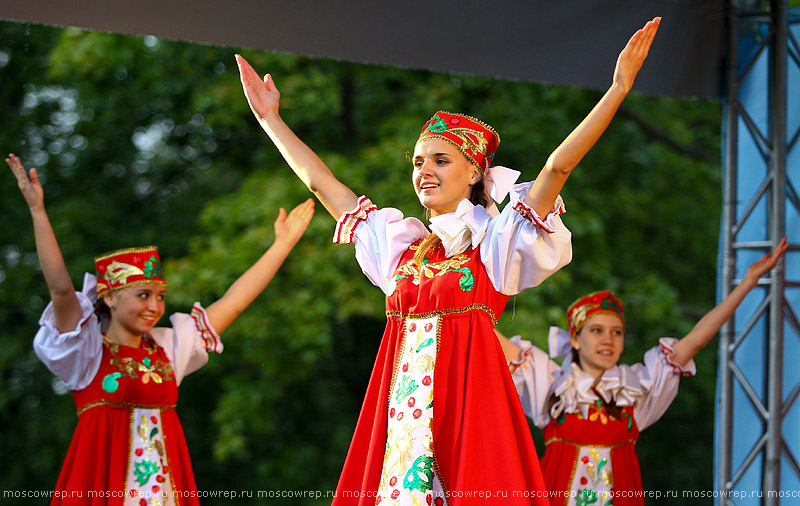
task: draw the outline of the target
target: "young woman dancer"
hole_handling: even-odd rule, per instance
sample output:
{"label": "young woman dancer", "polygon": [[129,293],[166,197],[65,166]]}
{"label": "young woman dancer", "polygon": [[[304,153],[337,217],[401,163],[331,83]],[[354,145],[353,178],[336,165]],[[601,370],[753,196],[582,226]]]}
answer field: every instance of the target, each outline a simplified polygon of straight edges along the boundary
{"label": "young woman dancer", "polygon": [[[366,196],[359,197],[333,175],[321,159],[292,132],[279,115],[280,93],[269,73],[262,79],[243,58],[237,55],[244,92],[255,117],[293,170],[337,221],[334,242],[355,242],[357,260],[368,278],[386,294],[387,324],[354,435],[338,485],[335,504],[476,504],[500,500],[509,504],[549,504],[532,440],[502,353],[492,330],[509,297],[538,284],[571,260],[570,234],[559,218],[564,209],[559,193],[570,173],[605,130],[641,68],[660,22],[656,17],[634,35],[619,56],[611,87],[593,110],[548,159],[534,183],[514,185],[513,171],[492,165],[500,137],[489,125],[469,116],[439,111],[424,125],[413,152],[411,183],[430,220],[432,235],[420,221],[391,208],[378,209]],[[501,201],[510,189],[511,201],[499,215],[488,197]]]}
{"label": "young woman dancer", "polygon": [[171,327],[155,328],[165,311],[166,281],[155,246],[122,249],[95,258],[96,275],[86,274],[81,292],[74,289],[44,205],[44,193],[35,168],[28,174],[17,156],[10,154],[6,161],[15,176],[32,216],[39,261],[52,298],[44,312],[33,345],[38,358],[72,390],[78,412],[78,423],[61,472],[51,504],[113,504],[155,505],[200,504],[183,431],[175,411],[179,386],[184,377],[207,364],[209,352],[219,353],[224,349],[219,336],[265,288],[308,226],[315,210],[312,198],[287,213],[282,208],[275,222],[275,242],[216,302],[205,308],[195,302],[190,314],[177,313],[170,316]]}
{"label": "young woman dancer", "polygon": [[[580,298],[568,307],[566,314],[569,332],[552,326],[549,337],[550,355],[517,336],[509,340],[498,332],[525,412],[544,433],[546,449],[541,463],[552,505],[597,506],[644,505],[638,459],[634,450],[640,431],[654,423],[662,416],[676,396],[681,376],[694,375],[696,371],[693,357],[708,344],[763,275],[772,270],[788,246],[785,237],[773,251],[751,265],[742,281],[726,299],[704,316],[683,339],[661,338],[658,344],[645,354],[643,362],[631,366],[617,364],[624,346],[625,322],[622,302],[610,291],[595,292]],[[550,359],[564,355],[565,359],[561,366]]]}

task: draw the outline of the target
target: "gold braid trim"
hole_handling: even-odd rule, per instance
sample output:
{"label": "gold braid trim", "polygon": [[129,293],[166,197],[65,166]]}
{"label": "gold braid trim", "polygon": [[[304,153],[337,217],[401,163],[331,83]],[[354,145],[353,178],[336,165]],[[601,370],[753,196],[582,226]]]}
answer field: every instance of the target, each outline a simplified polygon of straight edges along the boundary
{"label": "gold braid trim", "polygon": [[549,439],[545,441],[545,447],[551,443],[556,442],[561,442],[578,447],[597,448],[613,448],[637,443],[637,439],[633,439],[633,438],[621,443],[607,445],[597,444],[582,444],[564,439],[564,438],[555,437]]}
{"label": "gold braid trim", "polygon": [[108,252],[101,255],[95,258],[95,262],[99,261],[118,255],[122,254],[135,253],[140,253],[151,252],[158,248],[155,246],[144,246],[142,247],[134,247],[121,249]]}
{"label": "gold braid trim", "polygon": [[473,304],[468,306],[458,308],[454,308],[445,310],[422,313],[410,313],[404,314],[400,311],[386,311],[387,318],[392,317],[397,317],[405,319],[419,319],[428,318],[436,316],[441,317],[454,314],[461,314],[473,311],[483,311],[489,315],[494,325],[496,325],[498,320],[490,308],[481,304]]}
{"label": "gold braid trim", "polygon": [[90,409],[101,406],[107,405],[119,407],[149,409],[172,409],[176,408],[176,405],[141,405],[129,403],[117,402],[104,400],[100,400],[88,404],[77,410],[78,416]]}

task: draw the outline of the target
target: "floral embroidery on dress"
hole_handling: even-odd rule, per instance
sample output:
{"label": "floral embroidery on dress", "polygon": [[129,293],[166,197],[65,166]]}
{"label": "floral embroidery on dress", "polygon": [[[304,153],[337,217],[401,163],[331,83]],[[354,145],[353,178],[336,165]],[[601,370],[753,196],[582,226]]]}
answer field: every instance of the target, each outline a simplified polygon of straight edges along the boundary
{"label": "floral embroidery on dress", "polygon": [[[589,409],[588,420],[592,422],[599,420],[601,424],[605,425],[610,421],[615,421],[627,419],[627,428],[628,432],[632,432],[633,418],[629,413],[624,412],[617,417],[614,416],[605,409],[605,404],[602,399],[597,399],[594,407]],[[583,416],[578,412],[578,418],[582,420]],[[627,411],[627,408],[623,408],[624,411]]]}
{"label": "floral embroidery on dress", "polygon": [[165,380],[175,380],[174,370],[168,362],[163,362],[157,355],[157,346],[148,337],[142,340],[142,346],[152,357],[145,357],[140,363],[131,357],[118,357],[119,349],[119,344],[104,340],[104,345],[108,347],[112,357],[110,363],[118,368],[120,372],[111,373],[105,376],[102,381],[102,388],[109,393],[115,393],[119,387],[118,379],[121,377],[140,378],[143,384],[147,384],[151,381],[158,384]]}
{"label": "floral embroidery on dress", "polygon": [[575,506],[611,506],[613,500],[611,492],[613,485],[613,477],[610,467],[610,458],[607,456],[601,456],[598,450],[592,448],[588,450],[589,455],[583,455],[580,459],[580,463],[576,474],[581,475],[580,480],[580,484],[586,488],[578,490],[575,499]]}
{"label": "floral embroidery on dress", "polygon": [[170,471],[163,439],[160,429],[161,423],[161,417],[159,409],[136,409],[133,414],[134,419],[131,449],[133,453],[130,458],[127,483],[129,487],[127,495],[134,499],[138,498],[140,506],[161,506],[172,503],[172,485],[169,473]]}
{"label": "floral embroidery on dress", "polygon": [[395,382],[390,392],[386,447],[382,472],[376,498],[376,504],[399,506],[407,504],[428,505],[436,501],[434,497],[442,488],[435,470],[435,462],[431,424],[433,417],[433,376],[437,353],[436,339],[438,324],[437,317],[406,322],[406,330],[397,368]]}
{"label": "floral embroidery on dress", "polygon": [[461,290],[465,292],[471,291],[474,286],[474,276],[469,267],[463,267],[471,260],[468,256],[462,253],[438,262],[431,262],[429,258],[425,257],[420,265],[412,259],[399,266],[391,280],[387,291],[387,295],[392,295],[397,286],[397,282],[401,279],[409,279],[415,285],[419,286],[423,277],[430,278],[455,272],[461,274],[458,285]]}

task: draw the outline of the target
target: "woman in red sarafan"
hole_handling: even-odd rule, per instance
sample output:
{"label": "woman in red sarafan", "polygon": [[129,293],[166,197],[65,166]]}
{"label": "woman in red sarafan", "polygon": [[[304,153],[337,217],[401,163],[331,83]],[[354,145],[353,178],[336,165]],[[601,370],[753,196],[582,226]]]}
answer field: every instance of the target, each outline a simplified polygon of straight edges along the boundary
{"label": "woman in red sarafan", "polygon": [[10,154],[6,161],[15,175],[32,215],[38,256],[52,299],[42,315],[34,343],[35,354],[72,390],[79,416],[77,426],[61,472],[51,504],[87,505],[92,504],[159,505],[198,504],[197,490],[181,425],[175,412],[179,385],[185,376],[207,364],[209,352],[220,353],[223,348],[219,335],[265,288],[305,230],[315,210],[312,198],[287,214],[282,208],[275,223],[275,243],[228,290],[223,297],[206,308],[195,302],[190,314],[174,313],[170,318],[171,328],[155,328],[165,309],[166,283],[157,249],[152,246],[119,250],[95,258],[96,275],[86,274],[81,292],[75,292],[44,206],[43,190],[35,168],[28,174],[17,156]]}
{"label": "woman in red sarafan", "polygon": [[[715,335],[762,276],[773,269],[788,246],[785,237],[771,255],[767,254],[750,266],[742,281],[726,299],[704,316],[683,339],[663,337],[646,353],[642,362],[633,365],[617,364],[624,347],[625,321],[622,303],[611,291],[595,292],[580,298],[570,305],[566,313],[569,331],[551,326],[549,338],[549,354],[516,336],[509,340],[498,332],[524,409],[536,426],[543,429],[546,447],[542,461],[543,473],[553,506],[573,506],[644,505],[644,500],[639,463],[635,448],[640,432],[654,423],[665,413],[677,394],[681,376],[694,376],[696,369],[693,358]],[[551,359],[566,355],[561,367]]]}
{"label": "woman in red sarafan", "polygon": [[[256,118],[291,167],[337,221],[334,242],[355,244],[356,258],[367,277],[385,293],[387,324],[333,504],[465,505],[501,501],[505,504],[549,504],[535,449],[501,349],[492,330],[509,296],[538,284],[571,260],[571,235],[560,219],[564,209],[559,193],[571,171],[603,133],[640,70],[659,25],[658,17],[636,33],[620,55],[612,86],[589,115],[551,155],[535,182],[515,185],[519,172],[492,165],[500,137],[492,127],[468,115],[439,111],[424,125],[413,152],[412,185],[430,218],[431,233],[419,219],[405,218],[398,209],[378,208],[365,196],[359,197],[335,177],[321,159],[293,133],[279,115],[280,94],[269,73],[262,79],[241,56],[237,56],[245,95]],[[511,201],[500,213],[491,201],[501,202],[510,191]]]}

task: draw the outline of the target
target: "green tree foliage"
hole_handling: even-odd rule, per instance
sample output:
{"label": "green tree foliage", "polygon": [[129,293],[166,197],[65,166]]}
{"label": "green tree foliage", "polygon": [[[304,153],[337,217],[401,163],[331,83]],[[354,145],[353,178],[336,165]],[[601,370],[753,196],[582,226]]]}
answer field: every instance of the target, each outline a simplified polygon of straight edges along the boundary
{"label": "green tree foliage", "polygon": [[[47,206],[76,287],[98,253],[125,246],[159,244],[169,282],[168,311],[186,311],[195,300],[208,305],[271,244],[278,207],[291,208],[308,194],[258,127],[242,95],[232,49],[139,37],[1,22],[0,31],[1,146],[43,171]],[[224,333],[225,352],[182,383],[179,409],[200,488],[210,490],[333,490],[347,449],[383,327],[384,297],[361,274],[350,247],[331,244],[334,220],[320,207],[307,233],[266,292]],[[720,104],[709,101],[630,96],[604,138],[577,169],[563,193],[568,212],[563,218],[573,232],[574,262],[538,287],[512,299],[499,327],[507,335],[522,334],[544,348],[548,325],[564,325],[564,308],[579,295],[602,288],[614,289],[625,303],[628,331],[624,361],[634,362],[663,335],[683,336],[714,301],[715,263],[720,203]],[[599,98],[596,91],[458,75],[371,66],[281,54],[244,51],[257,70],[272,72],[282,93],[282,116],[354,191],[367,194],[377,203],[423,217],[410,183],[409,153],[423,123],[438,109],[469,112],[497,127],[503,140],[496,161],[533,178],[550,153]],[[0,433],[4,466],[0,486],[4,490],[52,489],[77,420],[68,391],[35,359],[30,342],[48,295],[38,267],[28,213],[10,174],[0,186],[0,316],[6,335],[0,350]],[[698,357],[699,377],[684,381],[678,398],[663,420],[646,431],[638,444],[646,489],[712,489],[712,438],[715,355],[713,346]],[[311,504],[330,501],[290,498],[270,503]]]}

